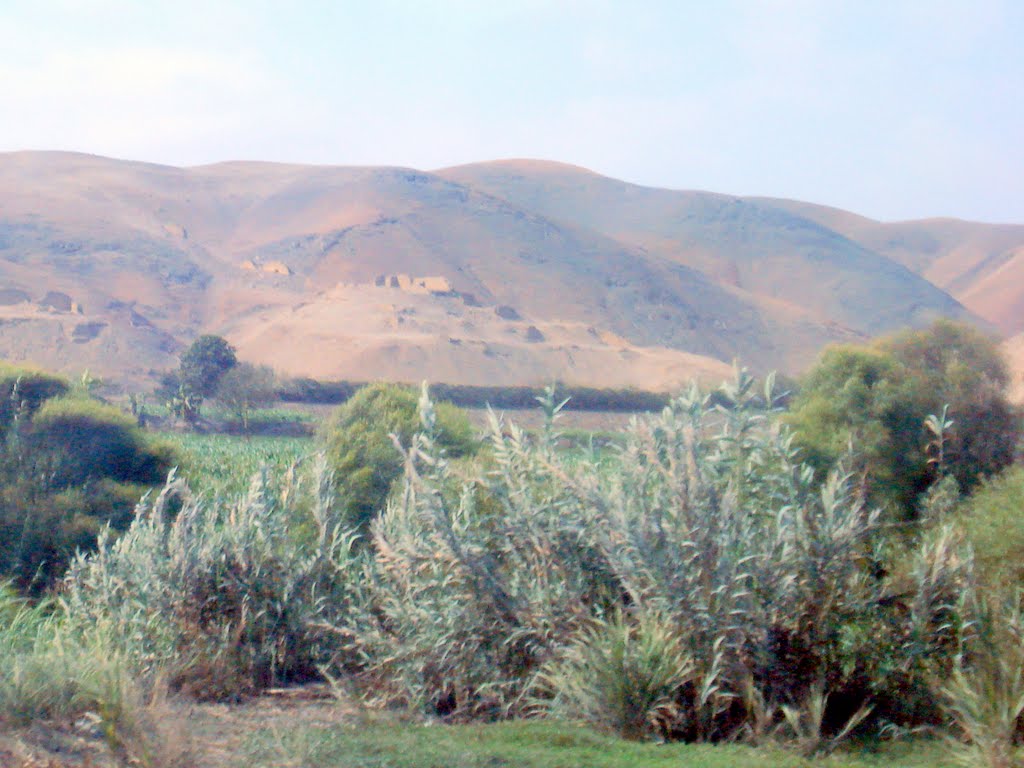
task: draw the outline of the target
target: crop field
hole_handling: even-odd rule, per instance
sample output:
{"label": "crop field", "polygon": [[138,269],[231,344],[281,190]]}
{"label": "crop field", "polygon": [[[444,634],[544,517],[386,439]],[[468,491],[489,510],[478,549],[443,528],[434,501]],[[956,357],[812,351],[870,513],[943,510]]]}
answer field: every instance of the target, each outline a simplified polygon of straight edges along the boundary
{"label": "crop field", "polygon": [[254,475],[265,468],[271,477],[280,477],[294,464],[311,456],[315,451],[316,444],[312,439],[297,437],[272,437],[256,436],[248,438],[230,435],[205,435],[190,433],[168,433],[163,437],[178,449],[181,460],[177,473],[186,479],[193,490],[223,495],[229,495],[245,491]]}

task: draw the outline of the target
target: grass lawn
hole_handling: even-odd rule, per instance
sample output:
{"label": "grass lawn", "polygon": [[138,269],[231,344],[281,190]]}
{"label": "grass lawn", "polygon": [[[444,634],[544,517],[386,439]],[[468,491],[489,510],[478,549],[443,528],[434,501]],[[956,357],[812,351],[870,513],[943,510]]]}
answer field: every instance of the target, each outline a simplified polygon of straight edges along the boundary
{"label": "grass lawn", "polygon": [[293,767],[298,768],[634,768],[799,768],[818,765],[840,768],[941,768],[958,764],[941,743],[923,740],[860,747],[852,746],[831,756],[806,759],[783,749],[758,749],[736,745],[704,745],[633,743],[609,737],[580,726],[541,721],[459,726],[399,724],[383,716],[343,725],[312,728],[297,727],[279,732],[265,732],[250,740],[238,764],[247,768]]}

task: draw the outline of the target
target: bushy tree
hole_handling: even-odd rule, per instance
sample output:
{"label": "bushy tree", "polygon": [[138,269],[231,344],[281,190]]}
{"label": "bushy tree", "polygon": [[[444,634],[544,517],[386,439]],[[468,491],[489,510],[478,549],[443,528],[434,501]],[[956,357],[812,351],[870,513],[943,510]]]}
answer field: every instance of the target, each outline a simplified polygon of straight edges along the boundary
{"label": "bushy tree", "polygon": [[172,414],[189,422],[195,421],[200,415],[203,399],[214,396],[222,377],[237,364],[236,351],[224,338],[214,335],[203,335],[196,339],[181,356],[178,370],[164,372],[154,393],[165,403]]}
{"label": "bushy tree", "polygon": [[[340,499],[346,511],[346,518],[353,527],[364,529],[369,522],[383,507],[392,484],[402,473],[402,457],[391,436],[395,436],[402,445],[408,445],[411,438],[420,428],[417,406],[419,397],[414,389],[399,384],[375,383],[362,388],[346,403],[335,410],[321,432],[320,438],[336,476]],[[451,457],[463,456],[474,450],[475,443],[471,426],[464,412],[452,405],[439,403],[436,408],[440,447]]]}
{"label": "bushy tree", "polygon": [[12,415],[3,431],[3,444],[0,448],[0,578],[12,578],[20,588],[39,593],[60,577],[74,551],[92,548],[104,523],[123,530],[130,521],[133,507],[147,487],[160,483],[175,460],[171,449],[152,440],[137,427],[134,420],[115,408],[83,395],[60,395],[69,388],[61,378],[28,371],[15,379],[32,384],[22,390],[13,386],[8,392],[23,399],[9,409]]}
{"label": "bushy tree", "polygon": [[213,397],[222,376],[237,364],[236,349],[221,337],[214,335],[204,335],[197,338],[181,356],[179,372],[181,383],[191,392],[204,398]]}
{"label": "bushy tree", "polygon": [[[1009,377],[995,341],[972,328],[943,319],[926,330],[901,332],[867,345],[847,345],[828,348],[804,378],[799,395],[794,400],[788,420],[808,461],[821,473],[853,445],[870,500],[890,506],[902,518],[914,517],[918,496],[944,472],[953,475],[964,493],[1011,462],[1020,433],[1019,416],[1005,397]],[[945,406],[952,425],[944,435],[941,467],[930,449],[935,437],[924,426],[929,415],[942,413]]]}
{"label": "bushy tree", "polygon": [[1012,463],[1021,432],[1020,414],[1006,398],[1011,379],[1007,364],[995,339],[968,325],[942,319],[923,331],[906,331],[882,339],[878,346],[896,359],[905,373],[908,388],[915,393],[926,414],[939,414],[948,404],[948,418],[953,422],[945,441],[946,469],[952,474],[965,492],[975,487],[981,479],[996,473]]}

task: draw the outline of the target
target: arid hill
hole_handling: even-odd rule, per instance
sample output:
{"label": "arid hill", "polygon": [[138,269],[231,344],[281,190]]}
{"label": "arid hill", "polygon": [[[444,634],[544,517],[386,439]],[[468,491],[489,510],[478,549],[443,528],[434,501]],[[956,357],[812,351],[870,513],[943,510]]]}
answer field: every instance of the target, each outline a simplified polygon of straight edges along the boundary
{"label": "arid hill", "polygon": [[525,161],[488,163],[429,173],[409,169],[300,166],[247,162],[178,168],[66,153],[27,152],[0,155],[0,356],[137,382],[175,364],[179,350],[200,332],[221,333],[236,345],[244,358],[273,365],[285,373],[337,379],[389,378],[474,383],[538,384],[553,378],[596,386],[674,387],[694,376],[719,380],[735,357],[754,367],[798,371],[829,341],[856,340],[892,328],[925,323],[937,315],[974,319],[974,314],[916,272],[928,269],[896,252],[888,254],[812,206],[806,216],[796,203],[637,187],[566,165]]}
{"label": "arid hill", "polygon": [[979,223],[954,219],[934,219],[885,223],[832,208],[783,200],[771,200],[766,202],[806,217],[834,230],[863,246],[898,262],[949,293],[969,309],[1006,334],[1024,332],[1024,225]]}

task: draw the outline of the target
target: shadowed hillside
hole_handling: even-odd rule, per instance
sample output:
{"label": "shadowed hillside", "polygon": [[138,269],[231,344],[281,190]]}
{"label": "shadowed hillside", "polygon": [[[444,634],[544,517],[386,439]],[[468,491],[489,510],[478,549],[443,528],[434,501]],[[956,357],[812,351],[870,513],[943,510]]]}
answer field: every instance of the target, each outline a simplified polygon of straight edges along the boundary
{"label": "shadowed hillside", "polygon": [[832,208],[783,200],[765,200],[768,204],[805,216],[840,233],[863,246],[902,264],[951,294],[969,309],[990,322],[1006,334],[1024,331],[1024,225],[988,224],[951,219],[932,219],[889,223],[877,221]]}

